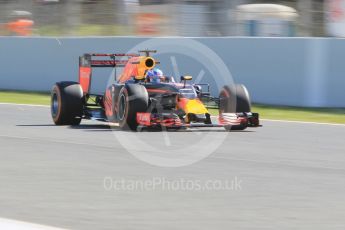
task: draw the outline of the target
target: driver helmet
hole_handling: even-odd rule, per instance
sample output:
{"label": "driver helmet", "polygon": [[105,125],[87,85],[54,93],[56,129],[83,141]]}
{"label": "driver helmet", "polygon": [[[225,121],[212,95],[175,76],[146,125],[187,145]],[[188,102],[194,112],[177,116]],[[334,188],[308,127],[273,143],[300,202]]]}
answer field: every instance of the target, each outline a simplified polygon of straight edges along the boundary
{"label": "driver helmet", "polygon": [[163,73],[160,69],[156,68],[153,69],[148,71],[147,74],[147,78],[150,82],[159,83],[161,78],[163,77]]}

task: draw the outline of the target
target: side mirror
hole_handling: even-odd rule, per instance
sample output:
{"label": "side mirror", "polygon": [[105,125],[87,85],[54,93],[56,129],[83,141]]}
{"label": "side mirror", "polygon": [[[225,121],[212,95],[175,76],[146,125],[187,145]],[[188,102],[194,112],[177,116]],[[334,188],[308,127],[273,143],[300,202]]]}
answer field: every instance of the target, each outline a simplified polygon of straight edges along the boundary
{"label": "side mirror", "polygon": [[181,78],[181,83],[183,80],[184,84],[184,88],[186,85],[186,81],[192,80],[192,76],[181,76],[180,80]]}
{"label": "side mirror", "polygon": [[181,76],[180,80],[181,78],[181,81],[188,81],[192,80],[192,76]]}

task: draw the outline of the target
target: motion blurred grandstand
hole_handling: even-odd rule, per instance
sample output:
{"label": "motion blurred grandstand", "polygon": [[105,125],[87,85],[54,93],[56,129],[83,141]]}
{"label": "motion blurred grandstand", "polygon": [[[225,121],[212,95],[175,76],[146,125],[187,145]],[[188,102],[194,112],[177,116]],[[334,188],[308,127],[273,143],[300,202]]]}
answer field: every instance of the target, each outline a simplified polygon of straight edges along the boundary
{"label": "motion blurred grandstand", "polygon": [[[264,23],[270,25],[263,28],[262,36],[274,35],[279,36],[325,36],[324,21],[324,0],[295,0],[287,1],[239,0],[114,0],[0,0],[0,25],[5,25],[11,21],[11,15],[16,11],[29,12],[34,24],[31,34],[39,36],[66,36],[117,35],[167,36],[240,36],[244,35],[255,36],[260,36],[260,33],[254,34],[242,32],[244,27],[252,32],[252,27],[251,20],[247,26],[238,20],[239,5],[248,4],[277,4],[295,11],[289,18],[289,32],[279,34],[266,32],[281,26],[286,22],[279,17],[268,18]],[[0,31],[0,35],[13,35],[6,30],[6,26],[2,26]],[[283,10],[287,8],[273,8]]]}

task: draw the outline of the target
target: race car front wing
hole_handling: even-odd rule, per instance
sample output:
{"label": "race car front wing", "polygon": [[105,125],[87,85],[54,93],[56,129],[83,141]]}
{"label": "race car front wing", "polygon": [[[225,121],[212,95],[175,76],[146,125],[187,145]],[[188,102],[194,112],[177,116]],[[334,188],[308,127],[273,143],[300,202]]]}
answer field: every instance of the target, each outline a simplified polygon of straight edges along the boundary
{"label": "race car front wing", "polygon": [[154,128],[155,127],[178,128],[187,127],[185,128],[191,127],[189,128],[196,127],[236,127],[244,129],[248,127],[260,127],[259,117],[259,113],[223,113],[218,116],[212,117],[212,123],[208,124],[197,122],[185,123],[184,120],[179,118],[179,116],[173,113],[160,113],[162,114],[154,113],[137,113],[136,119],[139,126],[142,127]]}

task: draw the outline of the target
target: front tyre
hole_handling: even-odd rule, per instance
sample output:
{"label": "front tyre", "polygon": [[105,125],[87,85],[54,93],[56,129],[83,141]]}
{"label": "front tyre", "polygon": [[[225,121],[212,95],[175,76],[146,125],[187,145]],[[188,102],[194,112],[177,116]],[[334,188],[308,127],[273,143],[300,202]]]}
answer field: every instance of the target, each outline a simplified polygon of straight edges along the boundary
{"label": "front tyre", "polygon": [[57,82],[53,87],[51,93],[51,115],[53,120],[56,125],[79,125],[81,121],[83,113],[83,92],[81,87],[79,83],[73,82]]}
{"label": "front tyre", "polygon": [[220,100],[219,111],[221,113],[240,113],[251,112],[251,104],[250,97],[248,91],[245,86],[240,84],[236,84],[234,87],[226,86],[223,87],[221,91],[219,96]]}
{"label": "front tyre", "polygon": [[148,108],[149,100],[148,92],[144,86],[137,84],[126,84],[121,90],[118,97],[118,104],[117,115],[120,127],[125,130],[129,129],[135,131],[137,130],[138,125],[136,117],[138,112],[147,112]]}
{"label": "front tyre", "polygon": [[[240,84],[233,86],[235,87],[225,86],[224,86],[220,93],[219,114],[225,113],[247,113],[251,112],[251,104],[250,97],[248,91],[245,86]],[[232,130],[243,130],[247,128],[247,124],[239,124],[241,125],[226,126],[225,129],[229,131]]]}

